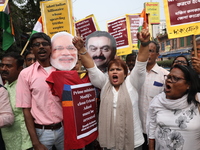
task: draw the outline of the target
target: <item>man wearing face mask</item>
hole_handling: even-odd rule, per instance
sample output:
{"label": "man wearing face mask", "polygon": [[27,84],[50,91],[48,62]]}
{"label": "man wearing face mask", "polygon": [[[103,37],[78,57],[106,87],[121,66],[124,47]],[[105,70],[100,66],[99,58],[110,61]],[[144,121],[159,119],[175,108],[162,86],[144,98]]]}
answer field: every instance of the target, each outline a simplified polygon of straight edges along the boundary
{"label": "man wearing face mask", "polygon": [[108,33],[109,32],[103,31],[96,31],[87,36],[87,37],[85,42],[87,51],[91,57],[92,57],[94,61],[97,66],[101,71],[106,72],[106,69],[108,64],[110,60],[114,59],[114,58],[116,54],[116,42],[113,36]]}
{"label": "man wearing face mask", "polygon": [[[75,118],[73,105],[71,105],[69,97],[67,97],[68,95],[63,87],[65,87],[65,85],[77,85],[86,83],[90,83],[88,75],[85,75],[85,76],[81,78],[78,73],[74,68],[77,62],[78,57],[77,54],[77,50],[74,46],[72,42],[72,40],[73,36],[69,33],[63,31],[61,32],[55,33],[51,39],[52,47],[52,52],[50,57],[50,61],[51,65],[55,67],[57,71],[52,72],[46,80],[50,87],[53,95],[59,96],[61,100],[62,98],[63,104],[63,110],[64,131],[65,138],[64,145],[65,149],[77,149],[82,148],[96,139],[98,134],[96,129],[85,137],[79,139],[76,135],[77,130],[76,132]],[[66,99],[68,99],[69,103],[66,107],[65,103]]]}

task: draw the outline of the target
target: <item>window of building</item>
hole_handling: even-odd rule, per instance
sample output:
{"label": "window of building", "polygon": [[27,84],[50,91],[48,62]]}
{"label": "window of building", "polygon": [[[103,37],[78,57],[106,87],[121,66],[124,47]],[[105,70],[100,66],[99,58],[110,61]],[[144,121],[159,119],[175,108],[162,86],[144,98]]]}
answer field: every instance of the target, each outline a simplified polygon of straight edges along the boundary
{"label": "window of building", "polygon": [[177,39],[172,39],[172,49],[177,49]]}
{"label": "window of building", "polygon": [[163,41],[161,44],[161,50],[164,51],[165,49],[165,45]]}
{"label": "window of building", "polygon": [[187,36],[186,38],[187,42],[187,46],[190,46],[192,41],[192,36]]}
{"label": "window of building", "polygon": [[167,40],[166,42],[166,46],[169,45],[170,45],[170,40]]}
{"label": "window of building", "polygon": [[184,37],[181,37],[180,40],[180,47],[184,47]]}

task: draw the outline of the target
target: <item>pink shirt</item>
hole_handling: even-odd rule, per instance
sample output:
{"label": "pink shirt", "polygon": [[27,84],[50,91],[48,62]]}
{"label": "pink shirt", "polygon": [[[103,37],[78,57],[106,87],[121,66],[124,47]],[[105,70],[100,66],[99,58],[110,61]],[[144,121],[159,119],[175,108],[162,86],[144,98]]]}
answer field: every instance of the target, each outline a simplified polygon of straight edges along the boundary
{"label": "pink shirt", "polygon": [[51,67],[51,69],[47,72],[46,73],[45,69],[37,62],[35,63],[29,67],[22,70],[18,78],[18,80],[16,88],[16,107],[25,108],[31,108],[31,113],[34,119],[35,123],[45,125],[54,124],[62,121],[63,119],[63,115],[62,110],[61,101],[57,96],[53,96],[51,92],[51,90],[45,80],[51,73],[51,72],[56,70],[55,68]]}
{"label": "pink shirt", "polygon": [[14,117],[10,103],[8,94],[7,90],[3,87],[0,87],[0,128],[8,125],[12,125],[12,124],[14,121]]}

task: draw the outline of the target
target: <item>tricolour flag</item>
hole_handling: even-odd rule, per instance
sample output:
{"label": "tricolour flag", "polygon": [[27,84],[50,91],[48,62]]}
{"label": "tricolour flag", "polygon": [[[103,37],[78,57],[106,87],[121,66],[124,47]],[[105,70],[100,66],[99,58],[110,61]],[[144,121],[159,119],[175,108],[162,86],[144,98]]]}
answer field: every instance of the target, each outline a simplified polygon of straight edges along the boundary
{"label": "tricolour flag", "polygon": [[[139,21],[139,25],[138,32],[140,32],[143,28],[146,29],[147,29],[147,21],[146,12],[144,8],[142,12],[140,15]],[[138,41],[138,50],[140,48],[140,44],[141,44],[139,40]]]}
{"label": "tricolour flag", "polygon": [[2,48],[5,52],[14,42],[14,36],[13,36],[14,34],[13,29],[11,25],[12,25],[11,21],[10,12],[8,4],[7,3],[5,7],[4,7],[3,11],[0,12],[0,28],[4,29],[3,30],[3,35]]}
{"label": "tricolour flag", "polygon": [[[30,36],[30,37],[35,33],[39,32],[43,32],[43,28],[42,17],[40,16],[35,25],[34,26],[34,27]],[[21,52],[21,55],[23,55],[24,51],[25,51],[27,46],[28,46],[30,38],[29,39]]]}
{"label": "tricolour flag", "polygon": [[43,25],[42,20],[42,16],[40,16],[35,25],[31,34],[31,35],[38,32],[43,32]]}

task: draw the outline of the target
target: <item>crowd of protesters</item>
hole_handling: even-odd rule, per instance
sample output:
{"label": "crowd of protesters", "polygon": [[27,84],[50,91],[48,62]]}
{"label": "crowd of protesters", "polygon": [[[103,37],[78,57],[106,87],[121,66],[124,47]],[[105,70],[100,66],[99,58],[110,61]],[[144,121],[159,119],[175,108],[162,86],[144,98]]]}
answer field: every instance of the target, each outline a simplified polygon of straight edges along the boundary
{"label": "crowd of protesters", "polygon": [[[190,149],[197,150],[200,148],[200,102],[200,84],[199,80],[200,70],[200,38],[196,38],[197,53],[197,57],[194,56],[194,48],[191,52],[191,64],[185,56],[181,55],[175,58],[169,72],[156,63],[159,53],[160,48],[157,42],[150,41],[150,35],[148,30],[144,29],[136,35],[141,44],[138,54],[134,53],[126,56],[126,62],[120,58],[116,58],[116,42],[113,36],[104,31],[97,31],[88,36],[85,43],[77,31],[76,38],[66,32],[60,32],[56,34],[51,38],[44,33],[39,32],[32,35],[30,39],[29,50],[25,53],[24,57],[15,52],[5,53],[1,58],[0,69],[0,73],[2,80],[0,86],[0,126],[1,130],[0,143],[0,150],[66,150],[70,149],[101,150],[164,150],[179,149],[186,150]],[[76,131],[73,127],[69,127],[74,118],[73,113],[63,114],[62,101],[63,94],[62,89],[64,84],[68,84],[75,85],[89,82],[97,88],[98,88],[97,97],[99,104],[97,108],[98,128],[98,132],[91,133],[86,138],[76,139]],[[87,71],[84,75],[79,73],[83,65]]]}

